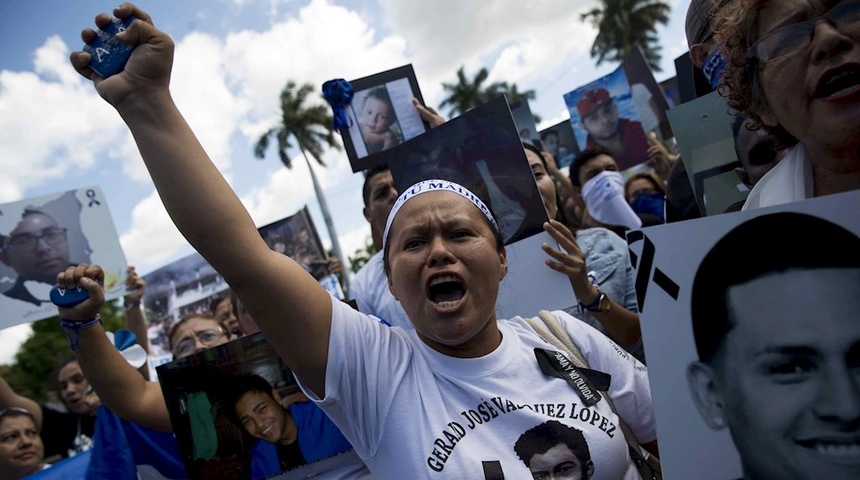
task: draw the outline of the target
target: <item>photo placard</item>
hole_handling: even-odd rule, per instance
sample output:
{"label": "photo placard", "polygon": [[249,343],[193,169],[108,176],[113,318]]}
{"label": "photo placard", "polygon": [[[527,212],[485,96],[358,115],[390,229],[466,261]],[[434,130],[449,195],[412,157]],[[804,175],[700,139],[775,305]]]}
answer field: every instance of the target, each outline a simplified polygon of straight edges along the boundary
{"label": "photo placard", "polygon": [[855,321],[860,291],[860,218],[857,214],[860,190],[795,203],[651,227],[627,234],[637,278],[637,293],[644,346],[648,364],[664,477],[721,480],[739,478],[781,478],[814,479],[828,471],[827,478],[853,478],[857,466],[825,451],[841,439],[856,439],[858,428],[827,408],[838,396],[820,386],[830,382],[856,382],[856,354],[860,339],[860,323]]}
{"label": "photo placard", "polygon": [[[293,479],[316,478],[364,478],[365,467],[346,439],[324,413],[301,392],[292,373],[260,332],[158,367],[158,376],[189,479],[202,480],[230,478],[255,480],[266,478]],[[290,432],[295,430],[295,439],[289,444]],[[293,447],[285,449],[280,446],[282,442]]]}
{"label": "photo placard", "polygon": [[544,262],[547,257],[540,244],[558,245],[543,229],[543,223],[547,221],[546,211],[505,98],[501,96],[453,119],[404,144],[384,152],[384,157],[391,170],[395,184],[400,192],[422,180],[441,179],[461,184],[483,199],[494,215],[506,246],[508,271],[500,286],[496,309],[499,318],[509,318],[516,315],[533,316],[541,309],[565,308],[576,302],[568,278],[564,275],[548,268]]}
{"label": "photo placard", "polygon": [[615,71],[586,85],[580,87],[564,95],[564,99],[570,113],[570,121],[580,150],[596,147],[602,147],[609,151],[622,171],[646,162],[649,158],[647,152],[649,146],[624,68],[619,66]]}
{"label": "photo placard", "polygon": [[414,71],[411,64],[351,81],[354,93],[350,106],[345,108],[349,128],[341,132],[347,155],[354,172],[359,172],[383,163],[379,154],[384,151],[418,136],[430,129],[429,125],[423,121],[411,100],[416,98],[424,104]]}
{"label": "photo placard", "polygon": [[56,275],[71,265],[82,263],[101,265],[105,273],[105,293],[108,301],[124,295],[127,264],[104,194],[99,187],[94,186],[4,204],[0,204],[0,329],[57,315],[57,308],[49,299],[49,292],[56,283]]}
{"label": "photo placard", "polygon": [[286,255],[294,260],[323,285],[326,290],[338,299],[343,300],[344,296],[340,283],[336,275],[330,273],[328,267],[328,257],[306,205],[298,213],[286,218],[259,228],[259,232],[270,249]]}
{"label": "photo placard", "polygon": [[565,120],[539,132],[539,134],[543,147],[554,156],[559,169],[568,168],[572,163],[574,159],[580,152],[574,136],[571,124],[569,120]]}

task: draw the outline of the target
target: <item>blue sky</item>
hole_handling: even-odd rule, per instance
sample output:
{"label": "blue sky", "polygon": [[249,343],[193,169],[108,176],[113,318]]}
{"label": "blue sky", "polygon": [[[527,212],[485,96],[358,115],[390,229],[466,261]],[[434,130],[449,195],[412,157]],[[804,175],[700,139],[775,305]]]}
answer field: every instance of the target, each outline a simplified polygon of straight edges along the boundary
{"label": "blue sky", "polygon": [[[144,0],[137,3],[153,17],[155,25],[172,36],[177,46],[171,87],[174,98],[209,153],[260,226],[285,217],[308,205],[325,244],[329,242],[303,160],[296,151],[293,170],[284,169],[273,150],[263,161],[253,157],[252,148],[257,137],[278,120],[278,94],[288,79],[320,85],[331,77],[357,78],[412,62],[425,100],[435,108],[442,99],[441,83],[454,81],[456,69],[463,65],[470,76],[483,66],[490,70],[490,81],[507,81],[538,92],[530,110],[544,119],[540,129],[569,117],[562,94],[612,71],[618,65],[609,63],[596,68],[588,53],[596,31],[579,21],[580,14],[595,5],[594,0],[535,0],[526,4],[520,1],[402,0]],[[0,3],[0,27],[5,39],[0,58],[0,203],[95,185],[104,190],[128,261],[144,274],[193,251],[170,223],[145,171],[136,148],[121,119],[68,64],[69,51],[81,49],[80,29],[91,26],[96,13],[113,9],[113,3],[84,0],[6,0]],[[361,213],[361,175],[352,173],[344,154],[331,150],[324,157],[328,167],[318,169],[344,253],[352,254],[371,232]],[[674,75],[673,60],[687,49],[682,28],[689,0],[666,0],[673,8],[669,25],[658,30],[663,50],[663,72],[656,75],[659,81]],[[6,363],[29,330],[25,325],[0,331],[0,363]],[[201,204],[201,215],[210,215]]]}

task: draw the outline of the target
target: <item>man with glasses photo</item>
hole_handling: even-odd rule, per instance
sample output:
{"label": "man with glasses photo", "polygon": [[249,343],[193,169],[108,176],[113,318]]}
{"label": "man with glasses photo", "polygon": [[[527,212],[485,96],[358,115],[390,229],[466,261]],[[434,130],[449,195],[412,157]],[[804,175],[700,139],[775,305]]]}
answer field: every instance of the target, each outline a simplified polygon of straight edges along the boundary
{"label": "man with glasses photo", "polygon": [[22,214],[22,218],[15,228],[7,235],[0,235],[0,261],[18,274],[12,288],[2,293],[3,295],[38,306],[49,301],[49,290],[56,282],[56,275],[69,266],[69,248],[67,240],[67,229],[60,227],[52,217],[43,211],[32,207],[27,207]]}

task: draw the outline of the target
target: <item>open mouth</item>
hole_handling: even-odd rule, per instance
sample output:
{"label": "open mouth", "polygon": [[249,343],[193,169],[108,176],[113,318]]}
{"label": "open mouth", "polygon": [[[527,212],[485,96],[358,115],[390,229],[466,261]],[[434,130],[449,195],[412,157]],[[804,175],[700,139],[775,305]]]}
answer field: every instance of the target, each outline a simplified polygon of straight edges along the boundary
{"label": "open mouth", "polygon": [[264,429],[261,433],[262,436],[267,436],[272,432],[274,424],[270,424],[269,426]]}
{"label": "open mouth", "polygon": [[853,64],[840,67],[826,73],[819,81],[815,94],[815,98],[834,98],[839,97],[855,90],[860,86],[860,65]]}
{"label": "open mouth", "polygon": [[444,308],[456,306],[465,294],[466,290],[461,280],[455,276],[449,275],[444,275],[432,279],[429,284],[428,293],[428,298],[437,305]]}

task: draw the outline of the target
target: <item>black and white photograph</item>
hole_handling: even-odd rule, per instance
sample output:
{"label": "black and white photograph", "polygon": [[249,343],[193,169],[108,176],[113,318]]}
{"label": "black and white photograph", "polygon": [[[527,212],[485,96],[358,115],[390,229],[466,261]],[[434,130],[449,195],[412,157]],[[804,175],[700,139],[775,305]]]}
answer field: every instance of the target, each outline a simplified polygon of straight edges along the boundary
{"label": "black and white photograph", "polygon": [[301,392],[292,373],[261,334],[257,333],[159,367],[158,372],[173,427],[182,453],[189,479],[222,479],[313,478],[317,474],[327,478],[360,478],[365,467],[348,442],[327,416]]}
{"label": "black and white photograph", "polygon": [[352,81],[354,94],[350,105],[346,111],[349,128],[341,132],[349,159],[354,172],[364,170],[380,163],[376,154],[409,140],[427,131],[429,127],[422,119],[413,105],[413,97],[423,102],[412,65],[408,65]]}
{"label": "black and white photograph", "polygon": [[637,291],[643,337],[660,440],[660,454],[665,478],[716,480],[743,478],[860,479],[860,465],[857,461],[857,442],[860,437],[860,399],[857,386],[857,355],[860,350],[860,322],[855,321],[860,304],[860,220],[855,207],[860,203],[860,192],[849,192],[794,203],[648,228],[628,233],[631,255],[637,270]]}
{"label": "black and white photograph", "polygon": [[126,261],[106,200],[100,188],[96,186],[37,197],[0,205],[0,329],[57,315],[56,307],[49,299],[50,290],[56,283],[56,275],[70,266],[80,263],[97,263],[103,266],[105,273],[105,290],[107,298],[113,299],[122,295],[125,289]]}

